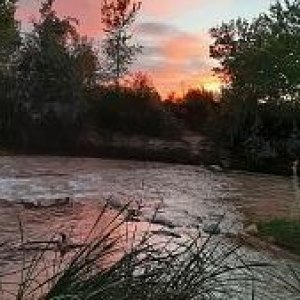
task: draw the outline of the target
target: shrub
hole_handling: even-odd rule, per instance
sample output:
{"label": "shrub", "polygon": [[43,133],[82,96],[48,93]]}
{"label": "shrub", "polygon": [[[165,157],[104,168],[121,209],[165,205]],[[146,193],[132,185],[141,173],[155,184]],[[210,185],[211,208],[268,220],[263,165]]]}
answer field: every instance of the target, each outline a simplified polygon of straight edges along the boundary
{"label": "shrub", "polygon": [[91,114],[97,129],[100,130],[108,130],[120,132],[127,134],[136,134],[150,136],[166,136],[171,135],[177,131],[176,125],[172,120],[172,115],[165,110],[158,94],[150,89],[145,90],[128,87],[124,87],[116,88],[111,87],[107,88],[103,88],[101,93],[99,91],[99,98],[92,101],[91,110]]}
{"label": "shrub", "polygon": [[300,220],[294,220],[277,219],[267,222],[260,222],[258,225],[259,232],[263,235],[273,237],[278,245],[285,247],[298,254],[300,254]]}

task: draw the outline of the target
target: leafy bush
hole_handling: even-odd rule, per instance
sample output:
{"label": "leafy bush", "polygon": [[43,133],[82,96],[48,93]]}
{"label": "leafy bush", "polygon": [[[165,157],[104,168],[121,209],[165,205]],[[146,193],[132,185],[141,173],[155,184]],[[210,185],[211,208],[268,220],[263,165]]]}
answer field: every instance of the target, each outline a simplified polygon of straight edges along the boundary
{"label": "leafy bush", "polygon": [[121,132],[125,134],[138,134],[150,136],[169,136],[179,132],[176,127],[176,122],[172,122],[173,117],[171,113],[165,110],[161,101],[160,97],[156,91],[150,87],[146,86],[147,87],[123,87],[113,88],[115,87],[102,88],[102,91],[98,90],[98,98],[92,100],[89,114],[93,116],[94,122],[98,130],[108,130]]}
{"label": "leafy bush", "polygon": [[263,235],[270,236],[274,238],[276,243],[281,246],[285,247],[298,254],[300,254],[300,220],[294,220],[277,219],[267,222],[260,222],[258,225],[259,232]]}
{"label": "leafy bush", "polygon": [[219,103],[215,102],[215,97],[213,93],[204,89],[189,89],[185,95],[181,98],[176,98],[173,94],[164,102],[164,106],[175,115],[177,119],[181,121],[185,126],[187,128],[193,131],[203,131],[209,127],[212,127],[215,123],[216,119],[219,109]]}

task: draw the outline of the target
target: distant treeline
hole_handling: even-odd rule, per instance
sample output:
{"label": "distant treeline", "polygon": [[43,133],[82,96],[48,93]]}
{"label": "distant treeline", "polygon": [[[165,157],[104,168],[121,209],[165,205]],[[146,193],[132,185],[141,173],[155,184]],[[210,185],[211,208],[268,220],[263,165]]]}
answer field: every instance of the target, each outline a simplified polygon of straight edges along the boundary
{"label": "distant treeline", "polygon": [[134,43],[130,29],[141,6],[141,2],[132,0],[102,1],[101,17],[105,37],[99,50],[92,41],[78,33],[76,20],[70,17],[61,19],[53,9],[54,0],[47,0],[42,3],[39,20],[33,23],[32,31],[21,35],[19,23],[15,19],[16,0],[0,1],[0,134],[2,146],[20,150],[67,151],[76,148],[89,132],[95,132],[99,135],[117,132],[129,135],[159,136],[165,138],[177,137],[188,130],[200,132],[225,145],[241,151],[249,164],[258,167],[277,159],[296,159],[300,154],[300,4],[298,0],[278,2],[270,7],[269,11],[252,20],[239,19],[224,23],[210,30],[213,40],[210,50],[211,57],[219,61],[219,67],[214,70],[223,80],[224,84],[220,96],[201,89],[192,89],[179,98],[173,94],[163,101],[147,76],[141,72],[129,77],[129,70],[136,57],[142,50],[141,46]]}

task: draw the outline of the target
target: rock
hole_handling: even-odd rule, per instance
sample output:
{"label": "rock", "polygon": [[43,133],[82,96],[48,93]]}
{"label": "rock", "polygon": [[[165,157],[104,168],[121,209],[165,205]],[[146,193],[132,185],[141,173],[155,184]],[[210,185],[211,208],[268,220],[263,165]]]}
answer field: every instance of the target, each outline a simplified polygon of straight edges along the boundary
{"label": "rock", "polygon": [[141,221],[142,220],[137,217],[132,216],[128,215],[125,220],[128,222],[138,223],[141,222]]}
{"label": "rock", "polygon": [[162,235],[164,236],[177,238],[181,238],[181,235],[175,232],[164,230],[158,230],[156,231],[151,231],[151,233],[158,235]]}
{"label": "rock", "polygon": [[125,205],[121,200],[116,198],[114,195],[111,195],[107,197],[104,197],[105,201],[110,205],[110,207],[116,210],[120,210],[124,208],[125,206]]}
{"label": "rock", "polygon": [[41,206],[40,202],[22,201],[24,200],[21,201],[17,203],[21,205],[26,209],[33,209],[40,208]]}
{"label": "rock", "polygon": [[202,223],[203,223],[203,220],[201,216],[196,216],[196,218],[197,222]]}
{"label": "rock", "polygon": [[244,229],[245,234],[246,233],[252,235],[257,235],[258,233],[259,232],[256,224],[252,224],[248,226]]}
{"label": "rock", "polygon": [[224,171],[223,170],[221,166],[217,165],[210,165],[209,168],[211,171],[220,172]]}
{"label": "rock", "polygon": [[130,217],[134,217],[132,218],[136,217],[139,217],[141,215],[141,211],[138,209],[132,208],[128,208],[127,211],[127,215]]}
{"label": "rock", "polygon": [[26,209],[38,209],[47,208],[60,207],[70,205],[72,204],[72,201],[70,197],[65,197],[61,198],[51,199],[46,199],[42,200],[40,199],[32,201],[22,200],[17,203],[21,205]]}
{"label": "rock", "polygon": [[198,226],[203,223],[203,220],[201,216],[192,216],[192,217],[194,221],[193,223],[196,223],[197,227]]}
{"label": "rock", "polygon": [[157,217],[149,221],[153,224],[160,225],[161,225],[165,227],[167,227],[171,229],[174,229],[176,227],[171,221],[160,217],[160,218]]}
{"label": "rock", "polygon": [[219,223],[223,221],[225,217],[225,215],[223,214],[210,213],[209,216],[209,218],[212,222]]}
{"label": "rock", "polygon": [[215,223],[216,224],[210,224],[204,225],[203,230],[206,233],[210,235],[218,235],[222,232],[221,231],[219,224]]}
{"label": "rock", "polygon": [[63,206],[70,205],[72,203],[71,198],[67,196],[68,197],[60,198],[55,199],[53,205],[49,205],[52,206]]}

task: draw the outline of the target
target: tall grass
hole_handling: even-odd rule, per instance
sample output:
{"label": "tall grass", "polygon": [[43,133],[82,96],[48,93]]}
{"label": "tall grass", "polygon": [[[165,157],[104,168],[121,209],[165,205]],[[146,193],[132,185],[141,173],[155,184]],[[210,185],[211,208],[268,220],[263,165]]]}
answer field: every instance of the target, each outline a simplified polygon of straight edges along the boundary
{"label": "tall grass", "polygon": [[[213,236],[203,238],[200,232],[192,237],[185,237],[181,239],[169,238],[159,238],[152,233],[150,228],[141,232],[138,225],[127,222],[128,206],[124,207],[119,213],[115,214],[105,226],[101,224],[105,213],[107,213],[107,206],[105,206],[90,231],[82,242],[76,246],[66,249],[46,250],[38,251],[31,259],[23,264],[21,281],[15,294],[11,292],[6,296],[16,300],[39,299],[47,300],[70,299],[95,300],[174,300],[215,299],[268,299],[268,290],[260,287],[264,284],[264,274],[269,273],[268,264],[261,262],[247,261],[239,250],[241,246]],[[2,275],[2,284],[0,290],[5,295],[6,285],[4,273]]]}

